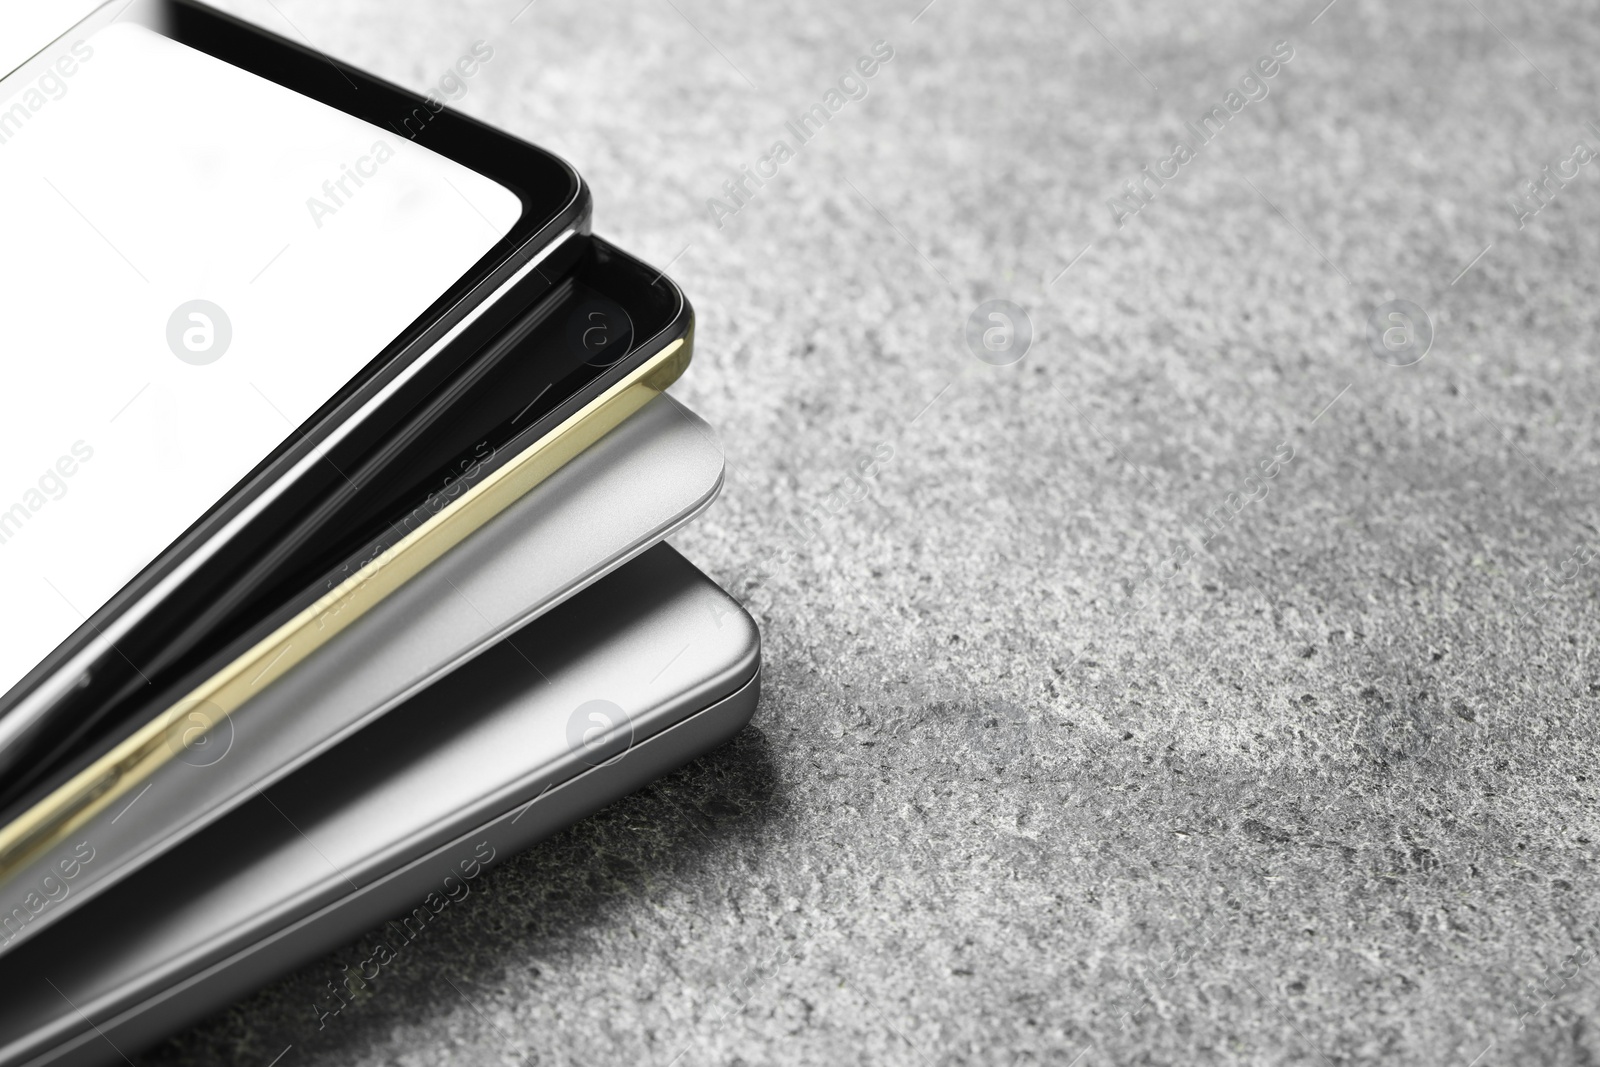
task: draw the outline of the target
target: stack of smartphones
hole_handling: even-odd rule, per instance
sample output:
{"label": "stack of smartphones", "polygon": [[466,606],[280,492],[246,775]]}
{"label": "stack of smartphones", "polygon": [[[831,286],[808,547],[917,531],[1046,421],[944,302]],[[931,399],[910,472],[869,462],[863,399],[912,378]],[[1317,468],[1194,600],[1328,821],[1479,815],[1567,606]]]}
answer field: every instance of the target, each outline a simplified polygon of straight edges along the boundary
{"label": "stack of smartphones", "polygon": [[486,868],[728,739],[752,717],[759,687],[759,636],[748,614],[663,540],[710,505],[722,485],[723,456],[710,427],[666,393],[690,363],[693,311],[672,280],[590,231],[590,192],[570,166],[546,152],[295,43],[188,0],[43,1],[0,9],[0,210],[5,215],[0,371],[0,989],[0,1065],[118,1062],[278,976],[386,922],[422,921]]}

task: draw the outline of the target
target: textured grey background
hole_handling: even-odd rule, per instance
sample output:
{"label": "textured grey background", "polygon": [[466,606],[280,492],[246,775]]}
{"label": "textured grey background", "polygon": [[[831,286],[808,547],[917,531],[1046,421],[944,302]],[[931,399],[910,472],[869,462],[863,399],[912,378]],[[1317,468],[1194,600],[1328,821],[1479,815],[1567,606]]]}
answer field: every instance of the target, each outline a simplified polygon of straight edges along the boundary
{"label": "textured grey background", "polygon": [[[318,1033],[310,1004],[355,945],[288,977],[147,1056],[148,1063],[479,1064],[1588,1063],[1600,1049],[1600,898],[1595,889],[1596,517],[1597,162],[1521,230],[1505,196],[1596,133],[1596,5],[1518,0],[1338,0],[1315,21],[1324,0],[1041,4],[924,0],[757,5],[711,0],[476,2],[283,0],[251,10],[266,25],[420,89],[482,37],[496,49],[460,107],[567,155],[593,183],[598,229],[672,272],[699,308],[699,355],[677,392],[723,432],[731,472],[726,496],[678,545],[751,606],[766,634],[766,693],[753,728],[731,745],[500,868],[349,1011]],[[1293,62],[1120,231],[1106,202],[1280,39],[1293,43]],[[705,205],[880,38],[893,60],[720,231]],[[1363,335],[1372,308],[1397,296],[1424,306],[1438,334],[1428,357],[1404,370],[1376,360]],[[980,364],[961,341],[972,308],[1000,296],[1028,309],[1036,341],[1015,366]],[[1202,549],[1201,522],[1286,442],[1295,458]],[[884,441],[895,453],[860,500],[835,492],[858,457]]]}

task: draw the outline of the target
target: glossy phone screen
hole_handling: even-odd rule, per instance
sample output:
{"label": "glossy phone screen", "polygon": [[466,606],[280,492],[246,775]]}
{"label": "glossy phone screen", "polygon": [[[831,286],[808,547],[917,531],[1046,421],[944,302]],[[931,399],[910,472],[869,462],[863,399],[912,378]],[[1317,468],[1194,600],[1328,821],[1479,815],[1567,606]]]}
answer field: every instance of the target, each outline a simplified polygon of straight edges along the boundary
{"label": "glossy phone screen", "polygon": [[0,483],[0,692],[10,689],[244,478],[517,225],[524,205],[511,189],[418,143],[130,22],[110,22],[77,39],[62,38],[0,84]]}

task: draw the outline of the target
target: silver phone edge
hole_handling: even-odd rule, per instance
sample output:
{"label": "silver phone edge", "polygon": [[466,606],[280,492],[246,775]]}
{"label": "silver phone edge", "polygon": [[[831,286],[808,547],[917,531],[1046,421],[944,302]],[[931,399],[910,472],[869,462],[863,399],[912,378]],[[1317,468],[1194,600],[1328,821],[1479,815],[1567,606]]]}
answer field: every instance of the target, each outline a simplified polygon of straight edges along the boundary
{"label": "silver phone edge", "polygon": [[701,711],[635,744],[619,760],[589,769],[529,802],[524,812],[519,805],[295,923],[126,1008],[102,1023],[90,1022],[73,1037],[27,1059],[2,1061],[20,1067],[79,1067],[114,1062],[155,1042],[383,922],[425,898],[436,887],[438,863],[476,856],[477,843],[487,840],[496,853],[486,866],[505,860],[732,739],[752,718],[759,698],[761,674],[758,649],[752,674],[737,689]]}
{"label": "silver phone edge", "polygon": [[[329,750],[348,737],[436,683],[537,618],[565,602],[687,526],[708,509],[720,494],[725,481],[725,471],[719,471],[714,484],[695,502],[611,560],[589,572],[534,609],[502,625],[463,650],[439,668],[381,702],[255,784],[262,791]],[[116,873],[90,885],[78,895],[74,909],[106,892],[187,837],[222,818],[256,794],[246,790],[215,806],[202,817],[149,844],[140,856],[123,860]],[[0,948],[1,957],[66,917],[64,910],[55,909],[40,916]],[[683,407],[667,393],[657,400]]]}

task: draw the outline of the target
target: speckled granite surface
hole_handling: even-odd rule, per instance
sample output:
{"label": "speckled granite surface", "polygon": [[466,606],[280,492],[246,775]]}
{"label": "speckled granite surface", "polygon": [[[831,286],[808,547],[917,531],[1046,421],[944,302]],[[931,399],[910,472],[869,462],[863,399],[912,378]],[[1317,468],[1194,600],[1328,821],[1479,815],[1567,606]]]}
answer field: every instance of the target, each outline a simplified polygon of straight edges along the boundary
{"label": "speckled granite surface", "polygon": [[[482,38],[495,49],[460,106],[568,156],[594,185],[597,229],[673,272],[699,307],[699,356],[677,393],[722,430],[731,470],[725,498],[677,545],[748,604],[765,630],[766,692],[754,726],[733,744],[502,867],[350,1011],[319,1033],[309,1003],[356,947],[304,968],[144,1057],[149,1064],[625,1064],[1590,1063],[1600,1049],[1597,731],[1596,423],[1600,165],[1572,162],[1575,143],[1600,149],[1596,4],[1467,0],[1180,4],[844,3],[779,6],[691,0],[278,3],[260,21],[419,89]],[[973,308],[999,297],[1027,310],[1033,347],[1010,366],[978,361],[963,338]],[[1426,358],[1402,368],[1376,358],[1368,315],[1395,298],[1422,306],[1436,335]],[[809,141],[785,131],[881,41],[892,55]],[[737,205],[723,191],[745,166],[777,173]],[[1205,145],[1185,126],[1215,109],[1228,121]],[[847,476],[874,449],[891,454],[859,485]],[[1551,166],[1542,200],[1507,200]],[[1273,77],[1242,81],[1282,41]]]}

